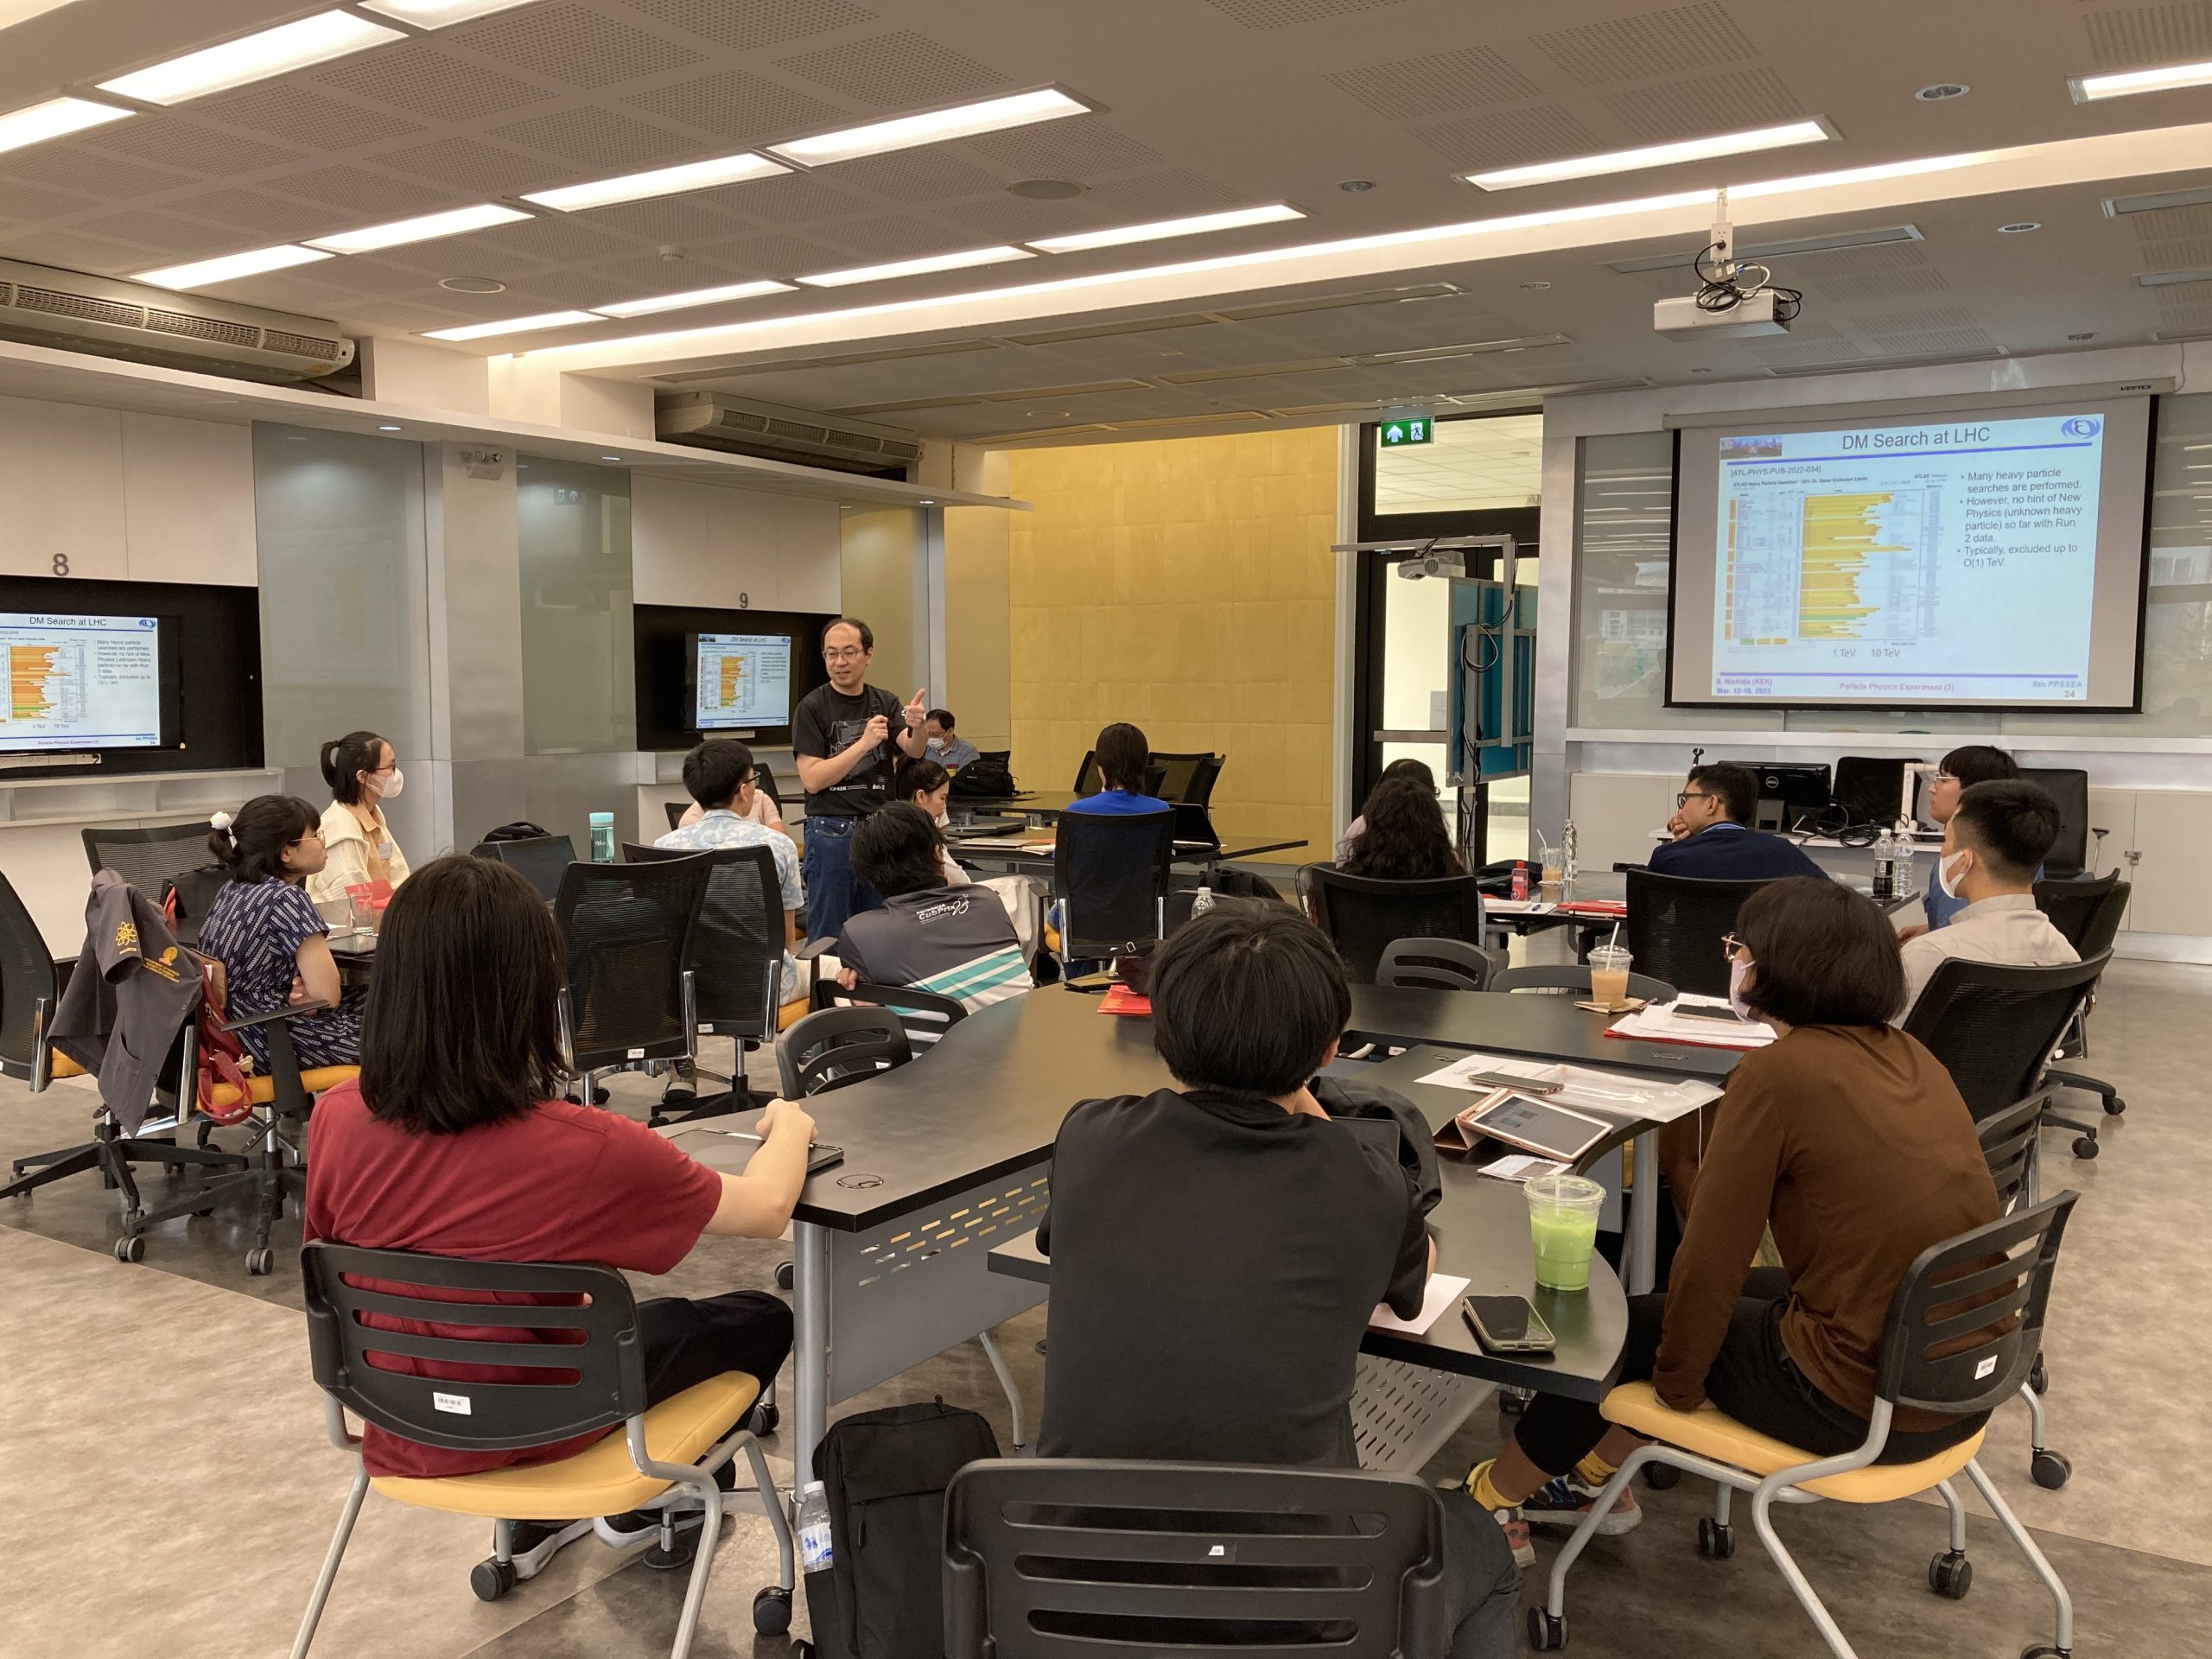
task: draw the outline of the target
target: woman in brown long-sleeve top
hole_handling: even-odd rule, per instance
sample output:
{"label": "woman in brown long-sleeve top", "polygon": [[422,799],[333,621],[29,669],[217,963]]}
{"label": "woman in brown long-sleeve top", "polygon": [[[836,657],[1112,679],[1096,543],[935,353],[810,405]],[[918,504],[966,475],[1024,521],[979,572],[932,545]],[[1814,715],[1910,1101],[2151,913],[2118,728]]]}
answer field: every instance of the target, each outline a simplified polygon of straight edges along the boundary
{"label": "woman in brown long-sleeve top", "polygon": [[[1650,1380],[1662,1404],[1684,1412],[1708,1405],[1815,1456],[1839,1455],[1865,1440],[1884,1321],[1897,1281],[1922,1249],[1995,1218],[1999,1206],[1970,1114],[1946,1070],[1918,1041],[1887,1024],[1904,1004],[1905,985],[1893,931],[1873,903],[1829,879],[1778,880],[1745,903],[1730,946],[1735,998],[1781,1035],[1739,1061],[1716,1109],[1668,1292],[1631,1299],[1620,1382]],[[1602,1484],[1639,1442],[1603,1420],[1596,1405],[1546,1395],[1531,1404],[1503,1454],[1470,1473],[1469,1491],[1497,1515],[1518,1549],[1529,1523],[1578,1525]],[[1899,1409],[1881,1460],[1916,1461],[1970,1436],[1984,1421]],[[1788,1271],[1748,1268],[1769,1224]],[[1626,1490],[1599,1529],[1623,1533],[1641,1518]]]}

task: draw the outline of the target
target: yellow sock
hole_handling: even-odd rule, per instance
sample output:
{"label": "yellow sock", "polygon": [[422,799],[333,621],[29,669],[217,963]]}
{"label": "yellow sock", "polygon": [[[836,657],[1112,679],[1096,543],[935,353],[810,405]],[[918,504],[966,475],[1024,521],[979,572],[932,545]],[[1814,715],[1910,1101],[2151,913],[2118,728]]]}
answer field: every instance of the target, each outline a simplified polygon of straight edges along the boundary
{"label": "yellow sock", "polygon": [[1467,1493],[1487,1510],[1493,1512],[1514,1507],[1497,1490],[1491,1479],[1495,1459],[1480,1463],[1469,1474],[1465,1484]]}
{"label": "yellow sock", "polygon": [[1575,1465],[1575,1471],[1586,1483],[1593,1487],[1600,1487],[1618,1471],[1618,1465],[1606,1462],[1594,1451],[1580,1459]]}

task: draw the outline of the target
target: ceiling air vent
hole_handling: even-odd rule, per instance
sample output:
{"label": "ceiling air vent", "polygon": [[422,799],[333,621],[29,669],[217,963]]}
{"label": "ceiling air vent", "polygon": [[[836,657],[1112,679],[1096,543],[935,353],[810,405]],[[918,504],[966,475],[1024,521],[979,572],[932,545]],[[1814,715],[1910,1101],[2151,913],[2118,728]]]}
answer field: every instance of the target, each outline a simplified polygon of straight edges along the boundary
{"label": "ceiling air vent", "polygon": [[322,378],[352,364],[356,345],[321,320],[189,296],[114,278],[0,260],[0,339],[277,385]]}
{"label": "ceiling air vent", "polygon": [[740,398],[721,391],[661,393],[656,399],[656,432],[661,441],[852,473],[901,478],[920,456],[920,440],[912,433],[839,416],[832,419],[813,411]]}

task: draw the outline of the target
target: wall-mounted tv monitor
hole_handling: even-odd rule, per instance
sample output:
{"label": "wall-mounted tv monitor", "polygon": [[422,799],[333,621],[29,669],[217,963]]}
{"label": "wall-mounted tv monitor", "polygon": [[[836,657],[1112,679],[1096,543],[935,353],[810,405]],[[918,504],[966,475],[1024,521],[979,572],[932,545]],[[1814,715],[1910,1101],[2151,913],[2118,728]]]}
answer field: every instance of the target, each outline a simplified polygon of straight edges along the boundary
{"label": "wall-mounted tv monitor", "polygon": [[1756,415],[1677,431],[1668,702],[1688,706],[2125,711],[2139,708],[2152,400],[2089,394],[2046,404],[2008,404],[1934,414],[1871,410],[1858,418],[1783,423]]}
{"label": "wall-mounted tv monitor", "polygon": [[702,733],[787,726],[791,714],[791,678],[794,643],[789,632],[702,632],[692,635],[689,655],[693,669],[691,702],[695,726]]}
{"label": "wall-mounted tv monitor", "polygon": [[159,617],[60,613],[0,613],[0,645],[6,667],[5,696],[0,697],[0,753],[152,748],[175,743],[175,697],[164,697],[163,660],[175,653],[163,648],[163,624]]}
{"label": "wall-mounted tv monitor", "polygon": [[791,712],[800,699],[827,679],[818,638],[832,614],[738,608],[637,604],[633,608],[637,744],[643,752],[669,752],[689,748],[705,737],[726,734],[756,746],[779,746],[789,741]]}

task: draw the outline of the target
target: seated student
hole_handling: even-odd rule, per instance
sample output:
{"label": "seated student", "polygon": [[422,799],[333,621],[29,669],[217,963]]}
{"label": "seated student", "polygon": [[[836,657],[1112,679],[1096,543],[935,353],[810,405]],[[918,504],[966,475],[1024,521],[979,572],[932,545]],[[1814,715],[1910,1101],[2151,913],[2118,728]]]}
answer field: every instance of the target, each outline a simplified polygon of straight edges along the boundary
{"label": "seated student", "polygon": [[1098,793],[1072,800],[1065,809],[1068,812],[1130,815],[1171,810],[1169,803],[1144,792],[1150,760],[1149,741],[1140,728],[1127,722],[1115,722],[1101,729],[1093,753],[1103,785]]}
{"label": "seated student", "polygon": [[[950,784],[950,773],[945,766],[931,758],[903,760],[894,772],[892,791],[892,800],[911,803],[929,817],[942,836],[950,823],[947,810]],[[972,885],[973,876],[948,854],[942,861],[947,884],[955,887]]]}
{"label": "seated student", "polygon": [[322,745],[319,766],[334,798],[320,818],[326,863],[307,881],[308,896],[317,904],[343,899],[352,886],[384,882],[395,889],[407,879],[410,869],[385,820],[382,804],[399,798],[404,779],[392,746],[374,732],[357,731]]}
{"label": "seated student", "polygon": [[1936,873],[1941,893],[1961,906],[1942,928],[1918,932],[1901,946],[1909,1011],[1938,967],[1947,958],[2027,966],[2077,962],[2077,951],[2037,906],[2032,893],[2035,873],[2058,835],[2061,813],[2048,792],[2031,782],[2016,779],[1974,784],[1960,791],[1948,817]]}
{"label": "seated student", "polygon": [[1758,782],[1751,770],[1731,762],[1693,766],[1677,798],[1678,810],[1667,826],[1675,839],[1655,849],[1646,864],[1650,871],[1670,875],[1711,880],[1757,880],[1791,876],[1821,876],[1824,873],[1799,846],[1780,836],[1758,831],[1748,827],[1757,810]]}
{"label": "seated student", "polygon": [[[1745,1053],[1713,1109],[1667,1292],[1632,1298],[1618,1382],[1651,1381],[1662,1404],[1686,1413],[1708,1403],[1751,1427],[1817,1456],[1838,1455],[1865,1440],[1885,1315],[1898,1281],[1922,1249],[1996,1218],[1998,1204],[1970,1114],[1945,1068],[1921,1044],[1888,1024],[1904,1002],[1904,978],[1888,921],[1869,899],[1825,877],[1778,881],[1745,901],[1732,942],[1732,1001],[1781,1033],[1772,1046]],[[1472,1470],[1466,1485],[1522,1548],[1528,1524],[1578,1525],[1604,1483],[1639,1442],[1626,1430],[1608,1426],[1595,1403],[1539,1395],[1499,1457]],[[1953,1418],[1900,1407],[1880,1460],[1917,1461],[1974,1434],[1987,1414]],[[1624,1533],[1642,1518],[1632,1494],[1624,1490],[1600,1530]],[[1749,1267],[1770,1224],[1788,1272]]]}
{"label": "seated student", "polygon": [[1380,780],[1365,804],[1358,837],[1347,837],[1349,851],[1338,858],[1338,868],[1350,874],[1385,880],[1421,880],[1465,874],[1465,866],[1455,849],[1432,787],[1408,772]]}
{"label": "seated student", "polygon": [[[1377,786],[1395,778],[1406,777],[1414,779],[1435,798],[1435,784],[1433,772],[1426,763],[1416,759],[1402,758],[1386,766],[1377,779]],[[1344,866],[1354,844],[1363,833],[1366,826],[1364,810],[1348,825],[1336,849],[1335,861],[1339,867]]]}
{"label": "seated student", "polygon": [[978,759],[979,752],[974,744],[955,734],[955,716],[945,709],[930,709],[925,715],[924,731],[928,755],[950,772]]}
{"label": "seated student", "polygon": [[[1180,928],[1156,954],[1150,985],[1155,1042],[1174,1084],[1145,1096],[1085,1100],[1071,1109],[1056,1137],[1050,1211],[1036,1236],[1053,1264],[1040,1456],[1179,1459],[1350,1469],[1358,1466],[1350,1407],[1362,1334],[1378,1302],[1407,1317],[1420,1308],[1434,1255],[1424,1219],[1439,1196],[1430,1133],[1414,1107],[1388,1091],[1314,1077],[1335,1056],[1351,1008],[1341,963],[1324,937],[1285,906],[1231,899]],[[1456,1659],[1513,1655],[1517,1574],[1504,1540],[1473,1505],[1446,1493],[1445,1543]]]}
{"label": "seated student", "polygon": [[[1944,756],[1939,770],[1930,779],[1928,790],[1929,816],[1938,824],[1947,824],[1955,810],[1964,790],[1983,783],[2018,780],[2020,774],[2018,764],[2006,751],[1989,745],[1970,745],[1955,748]],[[1946,894],[1939,880],[1940,858],[1930,870],[1923,902],[1926,922],[1900,929],[1899,937],[1909,941],[1926,931],[1945,926],[1964,908],[1967,900]],[[2040,878],[2040,856],[2034,874]]]}
{"label": "seated student", "polygon": [[797,941],[805,907],[798,853],[788,836],[762,826],[752,815],[753,804],[761,797],[755,782],[755,764],[749,747],[733,740],[709,739],[687,755],[682,772],[684,784],[701,815],[658,838],[656,849],[700,851],[731,847],[766,846],[774,858],[785,915],[782,1001],[789,1002],[799,994],[799,971],[789,950]]}
{"label": "seated student", "polygon": [[[654,1275],[671,1273],[704,1234],[773,1240],[785,1227],[803,1183],[813,1122],[799,1107],[774,1100],[758,1127],[765,1140],[740,1176],[710,1171],[642,1125],[617,1113],[566,1102],[557,1005],[562,976],[560,938],[550,911],[519,873],[494,861],[447,855],[422,870],[393,899],[379,943],[359,1078],[324,1094],[316,1104],[305,1208],[306,1238],[482,1261],[591,1262]],[[792,1316],[782,1300],[762,1291],[736,1291],[697,1300],[659,1296],[637,1304],[648,1400],[658,1403],[722,1372],[742,1371],[770,1383],[791,1347]],[[371,1476],[441,1477],[563,1459],[600,1437],[596,1433],[545,1446],[498,1451],[453,1451],[416,1443],[368,1425],[362,1450]],[[559,1548],[594,1528],[589,1518],[513,1522],[512,1552],[518,1578],[535,1577]],[[523,1383],[546,1375],[527,1370],[384,1357],[385,1368],[474,1381]],[[658,1516],[636,1510],[595,1522],[602,1539],[619,1548],[656,1535]],[[530,1330],[433,1328],[486,1341],[537,1341]],[[696,1545],[700,1511],[677,1502],[678,1522]]]}
{"label": "seated student", "polygon": [[[345,988],[328,944],[328,926],[308,895],[305,884],[325,865],[321,814],[299,798],[270,795],[247,801],[236,816],[215,813],[207,844],[212,856],[232,877],[218,892],[201,927],[198,949],[222,964],[226,1015],[232,1020],[276,1011],[290,1002],[319,1001],[334,1006],[289,1022],[292,1047],[302,1069],[354,1064],[361,1046],[363,990]],[[267,1027],[250,1027],[237,1033],[261,1071],[270,1065]]]}
{"label": "seated student", "polygon": [[835,945],[842,982],[907,986],[957,999],[969,1012],[1025,993],[1033,982],[1012,921],[998,897],[988,890],[954,885],[946,870],[950,861],[935,826],[919,806],[894,800],[863,819],[852,835],[852,865],[859,879],[884,897],[881,909],[855,912],[847,919]]}

